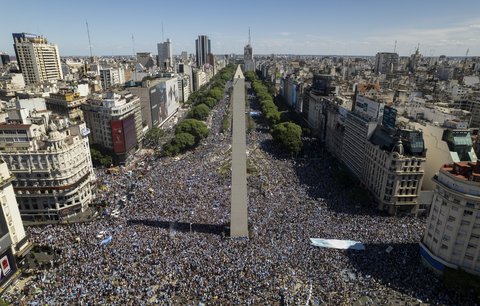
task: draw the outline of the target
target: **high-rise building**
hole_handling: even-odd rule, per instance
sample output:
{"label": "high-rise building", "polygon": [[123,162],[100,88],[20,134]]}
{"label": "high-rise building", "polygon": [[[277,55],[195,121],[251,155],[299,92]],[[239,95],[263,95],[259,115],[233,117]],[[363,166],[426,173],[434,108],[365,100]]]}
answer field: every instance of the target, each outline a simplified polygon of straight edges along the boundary
{"label": "high-rise building", "polygon": [[375,65],[375,73],[378,74],[391,74],[397,71],[398,67],[399,59],[399,55],[396,53],[384,52],[380,52],[376,54]]}
{"label": "high-rise building", "polygon": [[105,93],[100,97],[93,99],[89,99],[82,107],[86,124],[91,131],[89,135],[90,143],[99,145],[107,150],[111,150],[114,154],[114,161],[118,164],[125,164],[127,161],[141,145],[143,137],[142,113],[140,99],[129,92],[115,93],[110,91]]}
{"label": "high-rise building", "polygon": [[141,85],[142,86],[128,87],[127,90],[140,98],[142,115],[143,120],[149,128],[162,126],[170,117],[176,113],[180,105],[179,105],[178,82],[177,77],[163,77],[161,78],[145,78]]}
{"label": "high-rise building", "polygon": [[420,250],[423,263],[441,275],[447,268],[454,269],[460,269],[473,274],[480,275],[480,162],[466,162],[462,161],[443,165],[433,179],[436,185],[432,204]]}
{"label": "high-rise building", "polygon": [[103,90],[106,90],[115,85],[119,84],[123,84],[125,81],[125,77],[124,70],[121,66],[117,68],[108,68],[100,69],[100,78]]}
{"label": "high-rise building", "polygon": [[26,84],[39,83],[46,81],[63,79],[63,77],[58,46],[54,44],[49,44],[46,38],[34,34],[20,33],[13,33],[14,47],[18,64],[23,75]]}
{"label": "high-rise building", "polygon": [[158,55],[157,64],[160,69],[166,71],[173,68],[173,62],[172,51],[171,42],[169,38],[168,37],[166,41],[165,42],[157,44],[158,51]]}
{"label": "high-rise building", "polygon": [[10,57],[9,55],[4,53],[0,53],[0,67],[7,65],[10,61]]}
{"label": "high-rise building", "polygon": [[250,28],[249,31],[249,39],[248,43],[244,48],[244,70],[247,71],[253,71],[255,70],[253,58],[253,50],[251,45],[250,32]]}
{"label": "high-rise building", "polygon": [[208,62],[208,54],[211,53],[211,42],[207,35],[199,35],[197,40],[196,41],[196,59],[197,67],[201,67]]}

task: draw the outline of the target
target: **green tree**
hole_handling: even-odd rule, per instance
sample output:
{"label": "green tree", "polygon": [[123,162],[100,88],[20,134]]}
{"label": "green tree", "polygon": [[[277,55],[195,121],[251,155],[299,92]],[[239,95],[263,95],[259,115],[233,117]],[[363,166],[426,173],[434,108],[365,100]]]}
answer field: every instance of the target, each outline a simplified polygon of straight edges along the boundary
{"label": "green tree", "polygon": [[221,87],[215,87],[210,90],[208,95],[213,98],[217,101],[221,99],[223,96],[223,86]]}
{"label": "green tree", "polygon": [[147,144],[153,145],[155,146],[159,144],[161,139],[165,134],[164,130],[160,128],[154,127],[150,129],[149,129],[145,135],[144,139]]}
{"label": "green tree", "polygon": [[206,120],[209,114],[210,110],[208,106],[202,103],[192,108],[189,114],[189,117],[192,118],[203,121]]}
{"label": "green tree", "polygon": [[209,108],[213,108],[217,103],[217,100],[211,97],[208,97],[204,99],[202,103],[203,104],[207,105]]}
{"label": "green tree", "polygon": [[195,138],[192,134],[188,133],[179,133],[177,134],[176,134],[172,141],[173,144],[177,146],[180,152],[182,152],[187,150],[191,148],[195,145]]}
{"label": "green tree", "polygon": [[188,133],[194,136],[195,138],[196,143],[200,142],[200,140],[207,137],[208,135],[208,130],[207,126],[204,122],[194,119],[186,119],[176,125],[175,134],[184,133]]}
{"label": "green tree", "polygon": [[290,153],[296,155],[301,151],[302,145],[301,135],[302,131],[300,126],[292,122],[284,122],[274,125],[272,131],[272,135],[274,140],[278,143]]}

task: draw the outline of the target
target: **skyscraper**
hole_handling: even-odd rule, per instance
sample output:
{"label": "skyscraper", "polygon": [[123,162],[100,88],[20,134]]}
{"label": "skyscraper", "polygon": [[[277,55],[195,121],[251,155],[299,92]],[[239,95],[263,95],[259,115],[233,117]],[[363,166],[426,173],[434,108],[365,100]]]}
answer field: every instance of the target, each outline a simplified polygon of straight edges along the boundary
{"label": "skyscraper", "polygon": [[196,59],[197,65],[198,67],[202,67],[206,62],[207,64],[207,55],[212,52],[211,51],[211,42],[207,35],[199,35],[197,40],[196,41]]}
{"label": "skyscraper", "polygon": [[250,32],[250,28],[249,30],[249,39],[248,43],[244,48],[244,69],[246,72],[249,71],[253,71],[255,70],[253,58],[253,50],[251,45]]}
{"label": "skyscraper", "polygon": [[399,59],[399,55],[396,53],[384,52],[380,52],[376,54],[375,67],[375,73],[378,74],[391,74],[397,71]]}
{"label": "skyscraper", "polygon": [[20,33],[13,33],[14,47],[18,63],[26,84],[39,83],[44,81],[57,80],[63,78],[58,47],[56,44],[49,44],[46,38],[34,34]]}
{"label": "skyscraper", "polygon": [[173,67],[173,60],[172,55],[171,42],[169,38],[168,37],[166,41],[165,42],[157,44],[158,52],[158,57],[157,59],[158,63],[157,63],[159,67],[163,70],[168,70],[168,69]]}

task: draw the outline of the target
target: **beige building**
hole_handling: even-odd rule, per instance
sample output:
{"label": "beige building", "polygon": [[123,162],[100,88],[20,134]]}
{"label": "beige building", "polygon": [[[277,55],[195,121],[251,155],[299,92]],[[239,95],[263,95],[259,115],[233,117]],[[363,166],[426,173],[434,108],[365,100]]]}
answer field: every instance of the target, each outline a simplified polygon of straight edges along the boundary
{"label": "beige building", "polygon": [[424,236],[420,245],[421,249],[422,261],[437,273],[443,273],[445,268],[460,269],[473,274],[480,275],[480,164],[476,162],[456,162],[452,164],[446,164],[441,167],[437,175],[433,179],[436,185],[433,201]]}
{"label": "beige building", "polygon": [[81,109],[81,105],[85,103],[86,99],[85,97],[80,96],[80,94],[69,90],[61,90],[57,93],[50,93],[49,97],[46,98],[46,103],[47,109],[60,116],[65,117],[74,122],[80,122],[84,120],[83,113]]}
{"label": "beige building", "polygon": [[24,78],[26,84],[39,83],[46,81],[53,81],[63,79],[63,77],[58,46],[53,44],[49,44],[45,37],[24,33],[13,33],[14,45],[17,61]]}
{"label": "beige building", "polygon": [[63,118],[51,116],[50,112],[44,110],[10,109],[8,113],[8,120],[0,125],[0,157],[7,165],[14,176],[13,186],[20,211],[23,220],[28,221],[57,220],[84,211],[93,198],[95,179],[90,154],[90,149],[87,136],[89,131],[84,124],[71,125]]}
{"label": "beige building", "polygon": [[365,147],[365,153],[366,159],[363,176],[363,181],[366,186],[375,197],[378,205],[378,209],[386,211],[390,214],[394,215],[401,214],[412,214],[417,215],[420,211],[419,195],[424,175],[425,153],[423,139],[421,131],[405,130],[400,130],[395,133],[390,132],[382,126],[378,126]]}

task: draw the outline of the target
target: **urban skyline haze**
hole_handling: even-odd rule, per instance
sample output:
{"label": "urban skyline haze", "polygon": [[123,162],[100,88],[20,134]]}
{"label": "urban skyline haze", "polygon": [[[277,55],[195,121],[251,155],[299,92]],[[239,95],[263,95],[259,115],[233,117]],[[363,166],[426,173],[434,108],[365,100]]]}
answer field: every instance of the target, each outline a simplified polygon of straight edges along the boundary
{"label": "urban skyline haze", "polygon": [[[397,41],[396,51],[402,56],[409,56],[420,43],[420,52],[426,56],[464,56],[468,48],[470,56],[480,56],[480,2],[471,0],[449,1],[405,1],[393,3],[388,1],[365,1],[361,3],[352,0],[338,1],[244,1],[235,6],[216,0],[210,1],[202,8],[194,1],[168,2],[146,1],[127,2],[123,1],[85,1],[74,3],[55,0],[42,2],[25,0],[20,7],[18,2],[6,1],[2,4],[3,15],[0,21],[0,51],[14,55],[12,33],[27,32],[45,36],[49,42],[58,44],[61,56],[89,55],[89,46],[85,22],[89,23],[93,55],[129,55],[135,52],[156,52],[157,43],[171,38],[173,54],[178,55],[182,50],[195,54],[195,39],[200,35],[208,35],[212,42],[212,52],[216,54],[243,53],[243,48],[248,41],[248,28],[251,28],[254,54],[364,55],[371,56],[383,51],[392,52]],[[132,34],[136,43],[133,47]]]}

